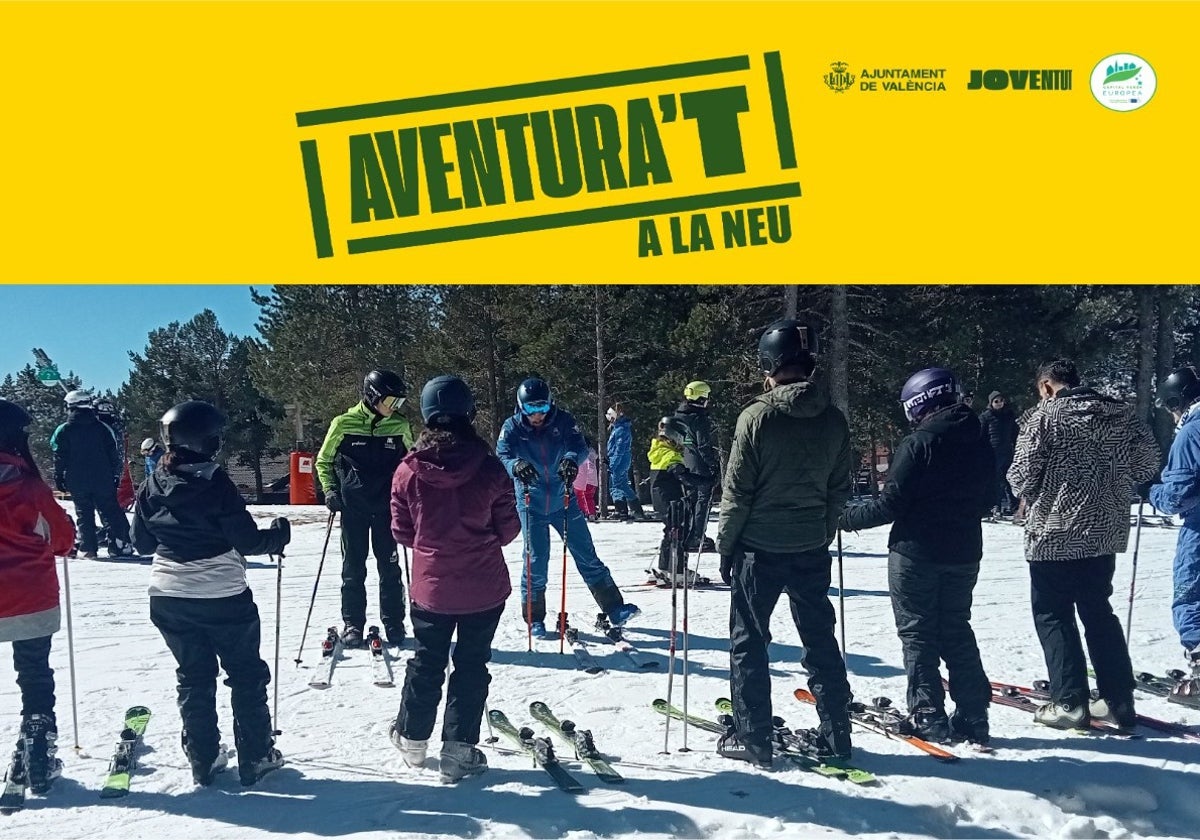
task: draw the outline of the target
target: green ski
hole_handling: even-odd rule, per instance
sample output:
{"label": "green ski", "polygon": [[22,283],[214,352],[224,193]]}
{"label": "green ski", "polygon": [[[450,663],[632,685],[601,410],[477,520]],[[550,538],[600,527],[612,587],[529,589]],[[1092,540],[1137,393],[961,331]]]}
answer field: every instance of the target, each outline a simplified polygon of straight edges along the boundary
{"label": "green ski", "polygon": [[563,768],[554,753],[552,745],[548,738],[535,738],[532,730],[526,727],[518,730],[501,710],[493,709],[489,713],[489,719],[494,729],[507,737],[530,756],[536,765],[546,771],[562,791],[570,793],[581,793],[586,789]]}
{"label": "green ski", "polygon": [[109,767],[109,771],[100,794],[102,798],[112,798],[125,796],[129,793],[131,772],[136,768],[136,747],[140,744],[151,715],[150,709],[143,706],[129,707],[125,714],[124,727]]}
{"label": "green ski", "polygon": [[[686,716],[688,725],[717,734],[725,734],[726,730],[715,722],[690,714]],[[657,699],[651,704],[656,712],[680,721],[685,719],[684,713],[676,707],[669,705],[664,699]]]}
{"label": "green ski", "polygon": [[530,704],[530,712],[534,719],[546,726],[562,740],[573,748],[578,759],[587,763],[599,778],[606,783],[615,784],[625,783],[625,779],[608,763],[594,745],[591,730],[578,730],[571,720],[559,721],[546,703],[539,701],[535,701]]}
{"label": "green ski", "polygon": [[[784,725],[782,718],[774,717],[774,741],[776,754],[786,758],[808,770],[824,776],[835,778],[843,778],[855,784],[874,784],[877,780],[873,773],[840,762],[831,763],[813,754],[807,743]],[[715,704],[717,711],[722,715],[733,715],[733,705],[729,698],[719,698]]]}

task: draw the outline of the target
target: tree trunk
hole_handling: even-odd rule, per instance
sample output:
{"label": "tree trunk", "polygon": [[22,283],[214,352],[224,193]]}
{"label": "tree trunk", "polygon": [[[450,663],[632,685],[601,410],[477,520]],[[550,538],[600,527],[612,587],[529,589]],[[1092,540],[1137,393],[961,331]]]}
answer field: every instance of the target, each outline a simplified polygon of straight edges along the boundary
{"label": "tree trunk", "polygon": [[261,502],[264,492],[262,469],[262,452],[255,452],[252,465],[255,483],[256,501]]}
{"label": "tree trunk", "polygon": [[1150,286],[1142,286],[1137,289],[1139,336],[1139,364],[1135,383],[1137,416],[1151,422],[1150,412],[1156,343],[1155,318],[1155,300],[1158,290]]}
{"label": "tree trunk", "polygon": [[784,317],[790,319],[796,318],[798,307],[798,286],[794,284],[788,284],[784,290]]}
{"label": "tree trunk", "polygon": [[495,300],[491,289],[485,286],[483,299],[485,331],[488,398],[490,408],[491,440],[496,441],[499,437],[500,430],[503,422],[500,401],[502,390],[499,380],[496,340]]}
{"label": "tree trunk", "polygon": [[601,517],[606,517],[608,512],[608,460],[602,455],[606,450],[605,428],[606,424],[606,391],[605,372],[606,364],[602,325],[603,321],[601,311],[601,287],[597,285],[593,290],[596,363],[596,439],[598,475],[599,486],[598,491],[598,511]]}
{"label": "tree trunk", "polygon": [[[1156,376],[1155,383],[1158,387],[1175,368],[1174,358],[1176,353],[1175,330],[1175,314],[1177,301],[1169,289],[1160,289],[1157,299],[1158,328],[1157,339]],[[1155,410],[1153,428],[1161,449],[1165,453],[1169,448],[1174,432],[1174,422],[1168,412]]]}
{"label": "tree trunk", "polygon": [[829,376],[831,400],[844,414],[849,414],[848,395],[849,326],[848,319],[848,286],[839,284],[832,287],[832,296],[830,312],[831,330],[829,358]]}

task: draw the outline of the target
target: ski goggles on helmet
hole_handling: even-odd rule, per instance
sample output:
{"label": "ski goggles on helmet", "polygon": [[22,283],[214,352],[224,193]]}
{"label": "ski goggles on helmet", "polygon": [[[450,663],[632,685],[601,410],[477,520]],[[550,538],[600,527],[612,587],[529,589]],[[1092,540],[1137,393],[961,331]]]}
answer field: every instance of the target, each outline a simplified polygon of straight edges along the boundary
{"label": "ski goggles on helmet", "polygon": [[382,397],[379,401],[378,404],[392,410],[395,410],[401,407],[405,401],[405,397],[392,395]]}
{"label": "ski goggles on helmet", "polygon": [[548,399],[523,403],[521,405],[522,413],[527,416],[545,414],[549,412],[551,408],[551,403]]}

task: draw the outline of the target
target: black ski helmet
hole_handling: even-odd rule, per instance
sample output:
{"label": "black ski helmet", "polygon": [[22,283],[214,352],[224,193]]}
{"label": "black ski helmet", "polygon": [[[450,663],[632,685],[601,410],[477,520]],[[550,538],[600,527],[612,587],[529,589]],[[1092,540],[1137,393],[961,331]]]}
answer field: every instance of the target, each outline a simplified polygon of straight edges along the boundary
{"label": "black ski helmet", "polygon": [[216,407],[206,402],[193,400],[178,404],[165,413],[160,421],[161,437],[168,449],[175,450],[182,449],[211,459],[220,449],[225,422],[225,417]]}
{"label": "black ski helmet", "polygon": [[424,422],[431,426],[447,425],[457,420],[473,421],[476,415],[476,406],[475,399],[469,387],[461,378],[451,375],[441,375],[427,382],[421,392],[421,411]]}
{"label": "black ski helmet", "polygon": [[400,374],[384,369],[374,369],[365,376],[362,389],[363,398],[369,406],[374,407],[384,398],[390,396],[402,399],[406,397],[408,392],[407,386]]}
{"label": "black ski helmet", "polygon": [[957,403],[959,398],[959,386],[956,378],[950,370],[938,367],[930,367],[914,373],[906,382],[901,391],[900,398],[906,417],[911,422],[917,422],[920,418],[934,409]]}
{"label": "black ski helmet", "polygon": [[1166,409],[1170,411],[1183,411],[1200,396],[1200,379],[1194,366],[1184,366],[1173,371],[1163,382],[1159,388],[1155,405],[1159,408]]}
{"label": "black ski helmet", "polygon": [[22,406],[5,399],[0,398],[0,446],[10,446],[19,442],[26,437],[26,427],[32,423],[32,418]]}
{"label": "black ski helmet", "polygon": [[[517,389],[517,407],[522,414],[541,413],[548,413],[553,407],[554,403],[549,385],[542,378],[532,377],[524,380]],[[527,406],[541,407],[543,404],[547,407],[541,411],[527,411]]]}
{"label": "black ski helmet", "polygon": [[760,369],[765,375],[772,376],[782,367],[814,359],[819,350],[816,330],[812,326],[793,319],[781,319],[768,326],[759,340],[758,352]]}
{"label": "black ski helmet", "polygon": [[661,435],[679,446],[684,446],[689,434],[689,428],[683,421],[674,416],[667,416],[662,418],[659,425]]}

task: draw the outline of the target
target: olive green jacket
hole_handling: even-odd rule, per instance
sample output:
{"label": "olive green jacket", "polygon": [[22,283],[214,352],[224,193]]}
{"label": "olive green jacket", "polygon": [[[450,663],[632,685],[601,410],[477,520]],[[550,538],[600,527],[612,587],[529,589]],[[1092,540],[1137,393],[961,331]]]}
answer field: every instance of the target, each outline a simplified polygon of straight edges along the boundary
{"label": "olive green jacket", "polygon": [[782,385],[753,399],[740,413],[725,476],[716,546],[721,555],[734,555],[738,550],[792,553],[827,548],[835,535],[841,511],[851,492],[851,460],[848,424],[842,412],[830,403],[825,392],[811,381]]}

